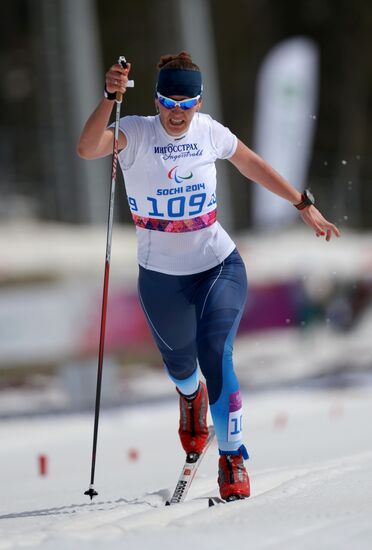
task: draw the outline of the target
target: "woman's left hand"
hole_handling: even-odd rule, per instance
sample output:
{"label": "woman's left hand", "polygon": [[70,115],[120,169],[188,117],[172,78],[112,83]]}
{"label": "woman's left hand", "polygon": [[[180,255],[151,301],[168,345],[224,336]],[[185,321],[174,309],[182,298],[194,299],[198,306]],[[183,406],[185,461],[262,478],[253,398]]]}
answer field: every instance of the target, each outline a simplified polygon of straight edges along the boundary
{"label": "woman's left hand", "polygon": [[325,219],[318,209],[312,205],[310,205],[299,212],[304,222],[309,226],[314,229],[317,237],[321,236],[325,236],[327,242],[331,240],[332,233],[339,238],[341,236],[339,229],[333,224]]}

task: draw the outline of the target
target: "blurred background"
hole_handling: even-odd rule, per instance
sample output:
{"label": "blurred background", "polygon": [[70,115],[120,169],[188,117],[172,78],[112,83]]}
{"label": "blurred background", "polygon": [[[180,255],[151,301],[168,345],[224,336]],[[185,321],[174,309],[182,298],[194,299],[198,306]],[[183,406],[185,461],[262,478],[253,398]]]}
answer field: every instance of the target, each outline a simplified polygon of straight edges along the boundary
{"label": "blurred background", "polygon": [[[369,381],[372,368],[372,220],[370,204],[372,200],[372,131],[370,121],[372,113],[372,5],[365,0],[282,0],[231,0],[228,4],[219,0],[132,0],[15,0],[1,4],[0,61],[0,412],[1,416],[49,411],[83,410],[94,404],[111,160],[83,161],[76,156],[76,144],[84,122],[102,97],[105,71],[123,54],[131,64],[135,88],[127,92],[121,114],[154,115],[153,92],[159,55],[188,50],[204,74],[204,109],[260,154],[299,189],[310,187],[323,214],[339,226],[343,238],[326,243],[318,239],[301,223],[294,208],[247,181],[227,162],[219,162],[219,213],[222,224],[231,232],[246,263],[251,290],[235,348],[235,363],[243,387],[255,392],[268,386],[345,385]],[[152,342],[136,296],[136,246],[122,176],[118,174],[103,385],[103,405],[107,406],[162,397],[174,391],[163,373],[160,357]]]}

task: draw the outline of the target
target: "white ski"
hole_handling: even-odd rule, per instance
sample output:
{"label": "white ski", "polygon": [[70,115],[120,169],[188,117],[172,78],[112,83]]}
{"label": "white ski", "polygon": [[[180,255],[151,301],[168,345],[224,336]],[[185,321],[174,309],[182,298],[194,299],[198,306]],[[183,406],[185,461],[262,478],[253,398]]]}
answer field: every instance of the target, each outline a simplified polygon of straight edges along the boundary
{"label": "white ski", "polygon": [[172,497],[170,501],[166,501],[166,505],[176,504],[184,501],[186,497],[192,482],[203,458],[215,435],[215,430],[213,426],[209,426],[209,433],[204,450],[200,453],[188,453],[183,467]]}

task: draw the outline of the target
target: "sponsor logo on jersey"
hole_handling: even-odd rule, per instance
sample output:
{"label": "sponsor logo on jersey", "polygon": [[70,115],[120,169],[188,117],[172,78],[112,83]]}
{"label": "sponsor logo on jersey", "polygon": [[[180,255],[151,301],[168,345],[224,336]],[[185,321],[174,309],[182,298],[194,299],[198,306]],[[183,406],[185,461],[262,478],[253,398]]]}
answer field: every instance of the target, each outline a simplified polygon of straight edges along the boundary
{"label": "sponsor logo on jersey", "polygon": [[202,156],[203,150],[198,148],[198,144],[194,143],[176,144],[170,143],[165,146],[154,146],[154,154],[158,154],[162,155],[163,160],[169,160],[176,161],[181,158],[186,158],[198,156]]}
{"label": "sponsor logo on jersey", "polygon": [[177,183],[181,183],[185,180],[191,179],[193,177],[193,173],[191,171],[186,175],[183,176],[178,174],[177,170],[178,166],[174,166],[168,173],[168,178],[173,180]]}

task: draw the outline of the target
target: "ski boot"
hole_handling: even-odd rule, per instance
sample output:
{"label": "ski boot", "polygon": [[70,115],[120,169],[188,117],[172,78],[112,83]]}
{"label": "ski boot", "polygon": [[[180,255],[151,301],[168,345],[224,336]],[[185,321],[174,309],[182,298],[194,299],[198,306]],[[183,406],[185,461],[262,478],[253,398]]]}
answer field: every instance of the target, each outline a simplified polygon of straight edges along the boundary
{"label": "ski boot", "polygon": [[250,484],[248,474],[244,465],[244,462],[242,454],[222,454],[219,459],[219,466],[218,481],[221,498],[224,500],[229,501],[237,500],[246,498],[250,496]]}
{"label": "ski boot", "polygon": [[180,396],[180,411],[179,434],[182,446],[187,454],[192,453],[200,454],[204,448],[208,437],[207,415],[208,407],[208,397],[206,385],[202,382],[200,382],[198,390],[194,398],[188,398],[184,396],[177,390]]}

